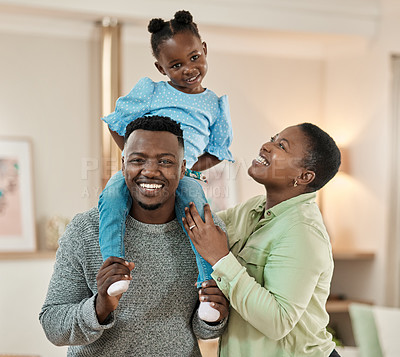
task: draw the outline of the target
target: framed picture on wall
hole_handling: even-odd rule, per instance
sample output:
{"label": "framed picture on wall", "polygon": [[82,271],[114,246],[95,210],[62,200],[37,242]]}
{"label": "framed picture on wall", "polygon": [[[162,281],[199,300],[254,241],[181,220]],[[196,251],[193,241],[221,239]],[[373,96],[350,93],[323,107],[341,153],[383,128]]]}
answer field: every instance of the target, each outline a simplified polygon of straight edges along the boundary
{"label": "framed picture on wall", "polygon": [[31,152],[31,143],[29,139],[19,138],[0,137],[0,253],[15,252],[30,252],[35,251],[37,246],[36,241],[33,202],[32,167]]}

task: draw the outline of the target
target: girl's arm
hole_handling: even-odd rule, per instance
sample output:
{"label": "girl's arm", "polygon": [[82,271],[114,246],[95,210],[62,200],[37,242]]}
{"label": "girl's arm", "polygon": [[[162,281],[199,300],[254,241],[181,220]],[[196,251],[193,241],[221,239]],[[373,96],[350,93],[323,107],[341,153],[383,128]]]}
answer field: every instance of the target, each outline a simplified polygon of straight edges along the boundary
{"label": "girl's arm", "polygon": [[113,131],[109,128],[111,135],[114,140],[120,149],[123,150],[124,148],[124,137],[119,135],[117,132]]}
{"label": "girl's arm", "polygon": [[116,103],[115,111],[104,117],[102,119],[108,126],[109,129],[114,140],[122,151],[124,144],[124,139],[123,137],[125,133],[126,127],[130,122],[150,112],[150,106],[155,89],[155,83],[149,78],[145,77],[140,80],[128,94],[119,98]]}
{"label": "girl's arm", "polygon": [[203,171],[208,169],[216,165],[222,161],[217,158],[217,157],[213,155],[206,152],[199,157],[198,156],[198,161],[194,164],[191,170],[198,171]]}

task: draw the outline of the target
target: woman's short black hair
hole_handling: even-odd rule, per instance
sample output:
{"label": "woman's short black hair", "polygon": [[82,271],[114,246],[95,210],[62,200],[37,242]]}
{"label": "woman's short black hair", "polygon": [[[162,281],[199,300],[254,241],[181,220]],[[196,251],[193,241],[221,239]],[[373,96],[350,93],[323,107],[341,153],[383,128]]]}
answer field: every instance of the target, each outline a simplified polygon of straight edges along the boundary
{"label": "woman's short black hair", "polygon": [[308,186],[309,192],[317,191],[321,188],[335,176],[339,169],[341,162],[341,157],[340,150],[331,136],[314,124],[308,123],[304,123],[298,125],[307,138],[308,144],[307,152],[302,164],[302,166],[311,171],[315,172],[315,178]]}
{"label": "woman's short black hair", "polygon": [[140,129],[150,131],[164,131],[169,132],[177,136],[178,142],[181,147],[185,147],[184,146],[183,132],[180,126],[180,124],[168,117],[160,116],[145,116],[136,119],[127,125],[125,134],[124,139],[125,144],[133,131]]}
{"label": "woman's short black hair", "polygon": [[151,34],[151,41],[152,51],[155,58],[158,58],[160,51],[160,44],[169,39],[173,37],[175,34],[187,31],[190,31],[193,35],[197,37],[201,40],[197,25],[193,22],[193,18],[190,12],[185,10],[181,10],[176,12],[173,19],[166,21],[160,18],[155,18],[151,20],[148,25],[148,30]]}

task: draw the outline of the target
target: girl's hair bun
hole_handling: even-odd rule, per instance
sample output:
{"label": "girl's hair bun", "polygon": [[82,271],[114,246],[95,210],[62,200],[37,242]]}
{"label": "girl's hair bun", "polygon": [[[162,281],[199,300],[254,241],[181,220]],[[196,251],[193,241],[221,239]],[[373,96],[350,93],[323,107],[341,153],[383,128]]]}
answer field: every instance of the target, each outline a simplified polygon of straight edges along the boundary
{"label": "girl's hair bun", "polygon": [[193,22],[193,18],[190,12],[189,11],[181,10],[177,12],[176,12],[174,16],[175,21],[176,21],[179,23],[186,24],[190,24]]}
{"label": "girl's hair bun", "polygon": [[166,22],[163,19],[159,18],[155,18],[151,20],[150,21],[148,25],[148,31],[153,34],[159,32],[164,26]]}
{"label": "girl's hair bun", "polygon": [[148,26],[148,30],[151,34],[151,38],[150,40],[153,54],[155,58],[158,58],[160,54],[160,44],[169,39],[174,37],[178,33],[188,32],[197,37],[201,42],[201,39],[196,23],[193,22],[193,17],[189,11],[182,10],[176,12],[173,19],[169,21],[165,21],[160,18],[154,18],[149,22]]}

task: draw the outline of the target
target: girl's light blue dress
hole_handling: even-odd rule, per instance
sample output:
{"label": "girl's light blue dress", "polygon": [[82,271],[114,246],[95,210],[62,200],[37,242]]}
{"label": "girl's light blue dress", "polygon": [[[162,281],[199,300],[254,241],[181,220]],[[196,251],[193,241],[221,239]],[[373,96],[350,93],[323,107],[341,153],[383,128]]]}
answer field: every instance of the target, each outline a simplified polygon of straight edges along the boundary
{"label": "girl's light blue dress", "polygon": [[[110,129],[124,137],[126,127],[130,122],[140,117],[153,115],[166,116],[180,123],[184,136],[186,165],[190,169],[201,155],[206,151],[219,159],[233,161],[232,155],[229,150],[232,140],[232,130],[227,96],[218,97],[215,93],[207,89],[203,92],[198,94],[187,94],[176,89],[166,82],[155,82],[146,77],[141,79],[127,95],[118,99],[115,111],[102,119],[107,123]],[[100,196],[99,203],[100,221],[99,236],[101,252],[104,260],[111,256],[124,257],[124,249],[125,221],[131,207],[131,198],[121,171],[111,178]],[[175,209],[178,220],[181,224],[184,213],[184,209],[190,202],[194,202],[204,220],[203,206],[207,202],[200,184],[193,179],[185,176],[180,182],[176,193],[177,197]],[[191,244],[195,254],[199,270],[198,288],[204,280],[211,280],[212,266],[202,258]]]}

